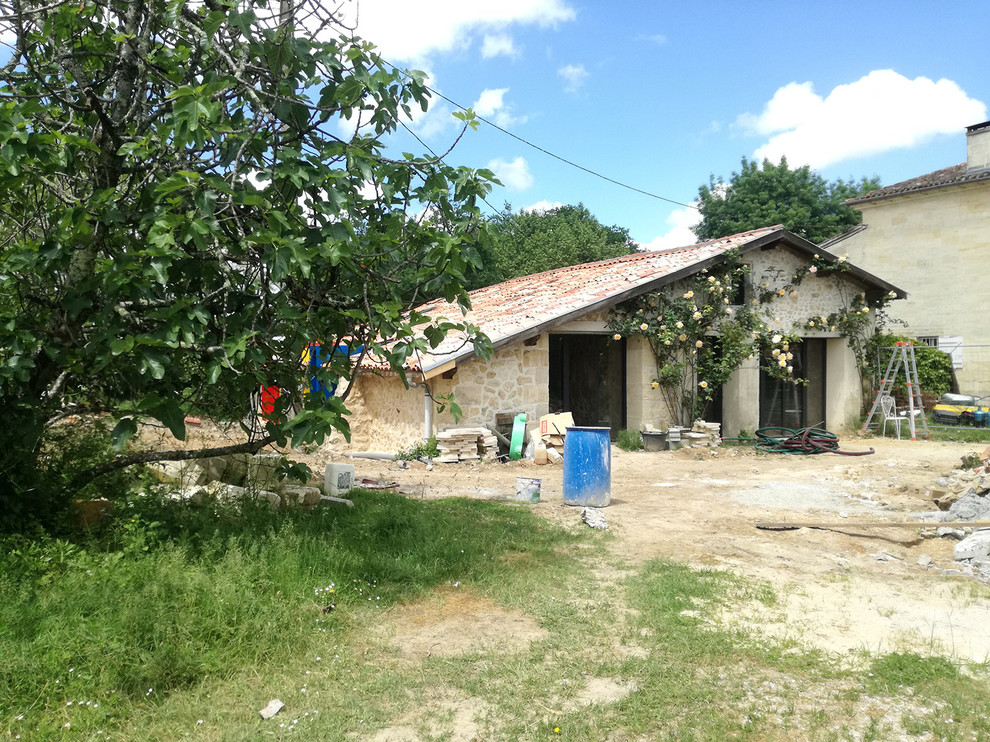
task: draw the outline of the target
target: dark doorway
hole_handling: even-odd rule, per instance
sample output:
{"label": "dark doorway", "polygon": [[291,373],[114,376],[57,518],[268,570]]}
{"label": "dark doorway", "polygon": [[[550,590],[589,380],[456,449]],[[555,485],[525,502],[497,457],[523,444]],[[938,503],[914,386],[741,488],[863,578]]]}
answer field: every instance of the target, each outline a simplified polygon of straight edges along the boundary
{"label": "dark doorway", "polygon": [[775,379],[761,369],[760,378],[760,427],[782,427],[792,429],[825,426],[825,372],[826,340],[820,339],[806,339],[792,347],[793,377],[807,379],[807,384],[796,384],[790,381]]}
{"label": "dark doorway", "polygon": [[606,335],[588,334],[550,334],[549,339],[549,398],[550,412],[571,412],[577,426],[610,427],[612,440],[626,424],[625,392],[626,382],[626,339],[617,341]]}

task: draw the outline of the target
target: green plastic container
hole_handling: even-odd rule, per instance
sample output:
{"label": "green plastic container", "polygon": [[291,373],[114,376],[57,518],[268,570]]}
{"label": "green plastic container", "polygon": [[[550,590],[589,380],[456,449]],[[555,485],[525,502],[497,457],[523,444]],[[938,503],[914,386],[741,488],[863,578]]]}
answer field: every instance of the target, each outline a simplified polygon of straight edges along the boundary
{"label": "green plastic container", "polygon": [[512,434],[510,441],[510,445],[509,456],[510,460],[519,460],[522,456],[522,451],[524,443],[527,417],[526,413],[519,413],[514,419]]}

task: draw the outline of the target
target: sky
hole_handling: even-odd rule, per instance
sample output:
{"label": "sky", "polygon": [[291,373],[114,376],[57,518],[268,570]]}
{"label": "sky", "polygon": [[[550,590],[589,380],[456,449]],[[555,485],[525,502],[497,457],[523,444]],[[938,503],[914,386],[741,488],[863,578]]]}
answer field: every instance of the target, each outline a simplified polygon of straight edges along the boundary
{"label": "sky", "polygon": [[[376,44],[384,58],[397,66],[427,72],[430,87],[506,131],[485,124],[465,134],[447,160],[452,164],[492,169],[502,182],[487,199],[493,211],[509,203],[514,210],[583,203],[602,223],[626,228],[641,246],[655,249],[695,243],[690,227],[698,212],[689,207],[712,176],[729,179],[744,157],[808,165],[830,180],[877,176],[885,186],[965,161],[965,127],[990,119],[990,68],[984,56],[990,31],[990,4],[985,0],[844,2],[747,1],[543,0],[342,0],[343,11],[360,36]],[[459,132],[454,105],[438,97],[428,112],[413,119],[410,126],[433,151],[446,151]],[[394,145],[421,154],[424,148],[403,132]]]}

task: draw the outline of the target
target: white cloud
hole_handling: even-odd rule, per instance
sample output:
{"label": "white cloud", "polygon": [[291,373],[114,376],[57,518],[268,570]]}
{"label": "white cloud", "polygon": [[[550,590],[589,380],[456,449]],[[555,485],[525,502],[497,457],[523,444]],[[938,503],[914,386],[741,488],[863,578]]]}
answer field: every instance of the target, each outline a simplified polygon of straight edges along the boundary
{"label": "white cloud", "polygon": [[504,98],[509,89],[504,87],[497,89],[487,89],[483,91],[472,107],[478,115],[492,121],[500,127],[507,128],[515,124],[525,123],[528,117],[522,116],[518,117],[513,115],[513,106],[504,102]]}
{"label": "white cloud", "polygon": [[527,207],[523,207],[521,211],[528,213],[536,213],[543,214],[555,209],[562,207],[564,204],[561,202],[553,202],[542,200]]}
{"label": "white cloud", "polygon": [[946,79],[936,81],[923,77],[909,79],[891,70],[875,70],[855,82],[835,87],[825,98],[815,93],[811,82],[789,84],[777,90],[760,114],[744,114],[738,117],[735,125],[746,133],[770,137],[753,155],[758,160],[765,158],[775,162],[784,155],[793,166],[808,165],[819,168],[859,157],[869,156],[892,150],[918,146],[941,134],[959,135],[964,126],[987,119],[987,105],[970,97],[954,82]]}
{"label": "white cloud", "polygon": [[493,171],[496,176],[508,190],[525,190],[533,186],[534,180],[526,160],[520,156],[511,161],[507,161],[501,158],[493,159],[487,164],[487,168]]}
{"label": "white cloud", "polygon": [[698,202],[694,201],[692,208],[687,206],[673,211],[669,214],[666,221],[670,229],[664,234],[656,237],[648,243],[640,243],[640,248],[644,250],[660,250],[696,244],[698,240],[691,228],[700,222],[701,216],[697,208]]}
{"label": "white cloud", "polygon": [[482,48],[482,57],[487,59],[502,55],[513,57],[518,55],[518,51],[515,47],[513,38],[506,34],[486,34],[483,39]]}
{"label": "white cloud", "polygon": [[479,115],[487,117],[491,116],[503,106],[504,99],[504,95],[508,92],[508,88],[501,88],[497,89],[487,89],[482,92],[478,100],[474,103],[473,108]]}
{"label": "white cloud", "polygon": [[637,38],[638,40],[650,42],[658,46],[664,45],[667,41],[667,37],[662,34],[640,34]]}
{"label": "white cloud", "polygon": [[458,0],[421,0],[417,3],[406,0],[362,0],[345,6],[344,13],[352,13],[351,23],[357,22],[357,34],[377,45],[385,58],[395,61],[417,61],[432,53],[467,48],[478,34],[504,34],[506,27],[514,24],[550,27],[575,18],[575,13],[565,0]]}
{"label": "white cloud", "polygon": [[558,75],[564,79],[565,83],[565,90],[568,92],[576,92],[583,84],[589,74],[583,65],[572,65],[568,64],[558,69]]}

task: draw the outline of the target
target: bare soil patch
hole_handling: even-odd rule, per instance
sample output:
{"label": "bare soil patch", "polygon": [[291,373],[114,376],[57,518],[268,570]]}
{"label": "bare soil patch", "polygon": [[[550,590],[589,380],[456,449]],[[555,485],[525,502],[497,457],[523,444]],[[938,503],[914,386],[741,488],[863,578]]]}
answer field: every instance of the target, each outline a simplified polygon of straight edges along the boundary
{"label": "bare soil patch", "polygon": [[523,650],[533,641],[544,637],[548,634],[530,617],[521,612],[508,610],[465,587],[451,587],[436,591],[427,599],[414,604],[401,607],[391,613],[379,627],[384,640],[398,648],[399,656],[411,660],[420,660],[432,656],[450,656],[496,649],[503,653]]}

